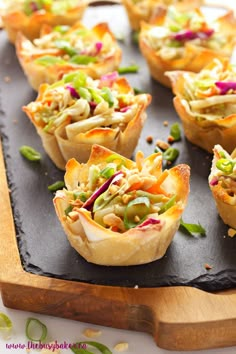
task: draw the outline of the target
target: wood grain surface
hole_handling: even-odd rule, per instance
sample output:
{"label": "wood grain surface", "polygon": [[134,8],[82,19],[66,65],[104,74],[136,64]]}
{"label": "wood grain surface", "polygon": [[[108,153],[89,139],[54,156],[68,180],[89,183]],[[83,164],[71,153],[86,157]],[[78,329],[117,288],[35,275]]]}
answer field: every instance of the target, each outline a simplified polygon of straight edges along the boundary
{"label": "wood grain surface", "polygon": [[236,345],[236,292],[232,290],[223,292],[219,294],[213,294],[189,287],[133,288],[101,286],[40,276],[25,272],[22,267],[18,250],[10,201],[10,192],[8,188],[2,152],[0,148],[0,193],[1,197],[0,210],[0,235],[1,239],[0,256],[0,280],[3,303],[7,307],[77,320],[110,327],[140,331],[150,333],[154,338],[158,346],[170,350],[191,350],[230,346]]}

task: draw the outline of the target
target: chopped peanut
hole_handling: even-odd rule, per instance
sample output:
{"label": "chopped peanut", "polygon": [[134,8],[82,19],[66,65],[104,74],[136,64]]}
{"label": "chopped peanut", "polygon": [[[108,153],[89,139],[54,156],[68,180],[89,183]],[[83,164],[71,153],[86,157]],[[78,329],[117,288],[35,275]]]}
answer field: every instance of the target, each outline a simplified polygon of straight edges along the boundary
{"label": "chopped peanut", "polygon": [[112,193],[112,195],[116,193],[118,191],[119,187],[119,186],[112,184],[109,186],[109,191],[111,195]]}
{"label": "chopped peanut", "polygon": [[69,216],[71,220],[75,221],[78,220],[79,216],[79,215],[76,211],[72,211],[67,215]]}
{"label": "chopped peanut", "polygon": [[232,228],[229,228],[228,231],[228,236],[233,238],[236,234],[236,230]]}
{"label": "chopped peanut", "polygon": [[146,137],[146,142],[150,144],[153,142],[153,137],[150,135]]}
{"label": "chopped peanut", "polygon": [[140,223],[140,218],[137,214],[136,216],[135,214],[134,221],[138,223],[139,221]]}
{"label": "chopped peanut", "polygon": [[83,331],[83,335],[89,338],[95,338],[100,336],[102,332],[101,331],[101,330],[94,329],[90,328],[88,328]]}
{"label": "chopped peanut", "polygon": [[211,266],[207,263],[206,262],[204,266],[206,270],[208,270],[212,269],[212,266]]}
{"label": "chopped peanut", "polygon": [[119,342],[121,343],[117,343],[114,347],[114,350],[118,352],[122,352],[128,350],[129,345],[128,344],[127,342]]}
{"label": "chopped peanut", "polygon": [[170,143],[170,144],[174,142],[175,140],[173,136],[171,135],[169,135],[167,141],[168,139],[168,143]]}
{"label": "chopped peanut", "polygon": [[170,123],[166,120],[164,121],[163,122],[163,126],[168,126],[169,124]]}
{"label": "chopped peanut", "polygon": [[161,140],[157,140],[156,143],[156,147],[157,145],[160,149],[164,150],[166,150],[171,146],[166,142]]}
{"label": "chopped peanut", "polygon": [[123,220],[119,217],[117,216],[113,213],[109,213],[103,217],[103,222],[107,225],[113,227],[117,227],[119,230],[124,231],[125,231],[125,228]]}
{"label": "chopped peanut", "polygon": [[131,199],[132,199],[132,195],[128,194],[124,194],[122,197],[122,200],[124,204],[128,204]]}

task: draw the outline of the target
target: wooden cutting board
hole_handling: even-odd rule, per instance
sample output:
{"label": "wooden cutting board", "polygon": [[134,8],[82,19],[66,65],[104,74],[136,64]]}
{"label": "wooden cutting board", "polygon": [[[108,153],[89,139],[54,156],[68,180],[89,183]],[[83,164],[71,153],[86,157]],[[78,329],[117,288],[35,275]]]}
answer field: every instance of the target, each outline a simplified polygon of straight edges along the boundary
{"label": "wooden cutting board", "polygon": [[214,294],[188,287],[134,288],[103,286],[93,285],[80,282],[76,282],[35,275],[24,271],[22,267],[18,249],[10,201],[10,195],[7,183],[2,151],[0,149],[0,194],[1,198],[0,209],[0,235],[1,239],[0,256],[0,279],[2,299],[6,307],[56,316],[111,327],[146,332],[153,336],[158,346],[170,350],[191,350],[230,346],[236,345],[236,291],[232,290]]}

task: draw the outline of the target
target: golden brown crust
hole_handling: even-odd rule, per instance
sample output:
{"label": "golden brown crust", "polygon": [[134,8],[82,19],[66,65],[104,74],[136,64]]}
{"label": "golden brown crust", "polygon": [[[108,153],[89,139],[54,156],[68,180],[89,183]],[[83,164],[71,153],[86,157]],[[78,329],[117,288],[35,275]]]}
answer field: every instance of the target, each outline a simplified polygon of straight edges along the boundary
{"label": "golden brown crust", "polygon": [[[122,52],[120,48],[117,44],[116,39],[106,23],[100,23],[92,28],[92,32],[102,40],[104,35],[107,33],[111,36],[113,50],[111,55],[106,56],[103,60],[87,65],[82,65],[66,62],[67,63],[54,64],[47,67],[38,64],[34,61],[41,57],[50,55],[52,56],[59,57],[63,54],[60,49],[52,48],[45,49],[42,50],[33,45],[31,41],[25,37],[22,33],[17,33],[16,44],[16,50],[17,56],[25,74],[32,88],[38,91],[41,84],[46,83],[51,84],[61,79],[64,74],[80,70],[95,79],[99,78],[103,75],[118,69],[122,56]],[[85,29],[86,27],[79,22],[78,22],[71,27],[70,31],[78,29]],[[42,29],[41,36],[52,31],[52,27],[44,27]]]}
{"label": "golden brown crust", "polygon": [[16,40],[17,33],[22,32],[28,39],[32,40],[38,37],[40,33],[41,28],[43,24],[47,24],[51,26],[62,25],[73,25],[77,21],[81,20],[86,9],[88,5],[87,1],[81,0],[76,7],[68,11],[63,15],[56,15],[48,12],[38,11],[34,12],[32,15],[28,16],[21,11],[10,12],[3,15],[2,18],[4,27],[7,32],[9,40],[14,44]]}
{"label": "golden brown crust", "polygon": [[[176,192],[178,203],[159,216],[160,223],[150,225],[140,228],[138,227],[130,229],[123,233],[116,232],[106,229],[92,220],[90,212],[83,208],[77,210],[79,216],[78,220],[72,223],[65,216],[64,212],[66,205],[65,195],[63,191],[58,191],[54,199],[55,209],[70,243],[87,261],[102,265],[123,266],[149,263],[163,257],[179,226],[180,218],[187,201],[189,190],[189,166],[185,165],[181,165],[169,170],[170,174],[165,182],[167,190],[172,192]],[[67,171],[65,177],[66,184],[69,189],[76,185],[78,180],[83,181],[88,171],[88,166],[78,164],[74,158],[67,163]],[[100,146],[94,145],[92,151],[88,164],[93,164],[97,162],[104,161],[114,153]],[[126,160],[130,165],[130,167],[134,167],[135,162]]]}
{"label": "golden brown crust", "polygon": [[145,37],[149,30],[157,25],[162,26],[165,20],[166,10],[162,9],[152,20],[150,24],[143,22],[141,24],[141,30],[139,38],[139,46],[142,53],[147,62],[151,75],[155,80],[168,87],[171,87],[171,81],[165,74],[166,71],[181,70],[194,72],[198,72],[215,58],[219,58],[225,57],[229,58],[232,54],[235,43],[235,40],[232,34],[236,28],[236,21],[233,14],[233,11],[228,11],[226,15],[218,19],[219,28],[219,32],[223,33],[228,38],[227,43],[220,51],[218,51],[208,48],[202,47],[198,45],[194,45],[191,41],[187,41],[184,46],[184,52],[181,58],[173,59],[163,59],[158,52],[151,48],[145,39]]}

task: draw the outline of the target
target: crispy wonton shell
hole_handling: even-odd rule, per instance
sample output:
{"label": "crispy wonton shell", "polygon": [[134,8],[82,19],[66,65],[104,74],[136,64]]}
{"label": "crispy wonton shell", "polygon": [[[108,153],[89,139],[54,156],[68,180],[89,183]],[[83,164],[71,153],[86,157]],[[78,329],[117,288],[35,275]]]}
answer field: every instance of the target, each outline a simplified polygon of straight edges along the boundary
{"label": "crispy wonton shell", "polygon": [[[214,175],[214,171],[216,170],[216,163],[218,159],[214,151],[214,157],[213,157],[211,173],[209,177],[209,185],[216,204],[218,211],[218,212],[224,223],[235,229],[236,229],[236,195],[230,195],[225,188],[224,189],[220,183],[213,185],[210,183]],[[236,158],[236,147],[235,149],[231,155],[232,157]]]}
{"label": "crispy wonton shell", "polygon": [[[34,118],[34,113],[26,105],[23,109],[31,120],[41,138],[44,149],[55,164],[60,169],[65,170],[66,162],[73,157],[83,163],[87,162],[91,152],[91,148],[93,144],[97,144],[102,145],[121,154],[128,158],[132,156],[134,150],[137,144],[145,121],[147,116],[145,110],[151,100],[149,93],[135,96],[136,103],[139,105],[132,119],[127,124],[123,131],[119,128],[99,127],[80,133],[69,138],[66,131],[67,127],[70,122],[66,122],[54,130],[54,134],[48,133],[43,130],[43,127],[38,126]],[[40,100],[43,93],[47,86],[47,84],[43,84],[40,88],[39,94],[37,100]]]}
{"label": "crispy wonton shell", "polygon": [[63,15],[57,15],[44,11],[35,11],[32,15],[28,16],[22,11],[9,12],[3,15],[2,16],[4,27],[7,32],[9,40],[14,44],[16,40],[17,34],[19,32],[23,33],[26,37],[32,40],[36,38],[40,35],[40,31],[43,24],[47,24],[52,26],[61,25],[73,25],[77,21],[81,20],[86,9],[88,5],[88,1],[82,0],[78,1],[78,5],[68,11]]}
{"label": "crispy wonton shell", "polygon": [[166,10],[162,9],[153,21],[152,25],[142,21],[139,43],[140,49],[147,62],[151,75],[155,80],[168,87],[172,87],[169,78],[165,75],[165,71],[182,70],[194,72],[198,72],[206,65],[211,62],[214,58],[231,57],[235,43],[235,38],[233,34],[236,29],[236,21],[234,17],[233,11],[228,11],[227,14],[219,18],[217,22],[218,22],[221,33],[225,34],[228,39],[227,44],[218,51],[217,51],[192,44],[190,40],[185,43],[184,56],[176,59],[165,60],[154,50],[149,46],[145,40],[146,34],[156,23],[161,26],[165,18]]}
{"label": "crispy wonton shell", "polygon": [[[89,262],[101,265],[120,266],[143,264],[148,263],[163,257],[179,226],[180,218],[186,204],[189,191],[189,167],[186,165],[180,165],[172,168],[166,182],[170,187],[170,191],[177,194],[178,203],[159,216],[160,224],[150,224],[142,228],[136,227],[122,233],[115,232],[104,228],[91,219],[91,213],[83,208],[78,209],[79,219],[73,223],[69,222],[65,215],[64,211],[67,206],[64,191],[58,191],[54,199],[54,203],[56,212],[71,245],[82,256]],[[93,145],[92,152],[90,158],[86,166],[79,164],[74,158],[67,162],[65,180],[68,189],[74,188],[78,183],[78,179],[81,183],[87,179],[86,167],[106,160],[113,152],[98,145]],[[127,160],[127,166],[133,166],[134,162]]]}
{"label": "crispy wonton shell", "polygon": [[[184,133],[187,139],[192,143],[211,153],[213,152],[213,148],[216,144],[220,144],[225,150],[231,153],[235,147],[236,127],[236,114],[233,114],[222,119],[210,120],[205,119],[203,120],[198,120],[187,111],[188,103],[183,97],[182,93],[184,92],[184,76],[186,72],[183,71],[169,72],[168,75],[172,82],[172,87],[173,91],[176,96],[173,101],[175,109],[181,120],[183,125]],[[194,73],[187,73],[194,76]]]}
{"label": "crispy wonton shell", "polygon": [[[40,85],[44,83],[51,84],[61,79],[64,74],[79,70],[85,72],[86,74],[94,79],[98,79],[105,74],[117,70],[120,64],[122,52],[116,41],[114,36],[106,23],[100,23],[91,29],[100,39],[108,32],[111,36],[113,41],[114,49],[111,55],[106,57],[103,61],[86,65],[82,65],[70,63],[62,64],[54,64],[46,67],[42,65],[37,64],[34,60],[46,55],[60,56],[61,52],[60,50],[54,48],[45,50],[41,50],[33,46],[31,41],[26,38],[23,34],[19,33],[16,40],[16,50],[17,56],[25,74],[32,88],[38,91]],[[72,28],[86,28],[80,23],[76,23]]]}

